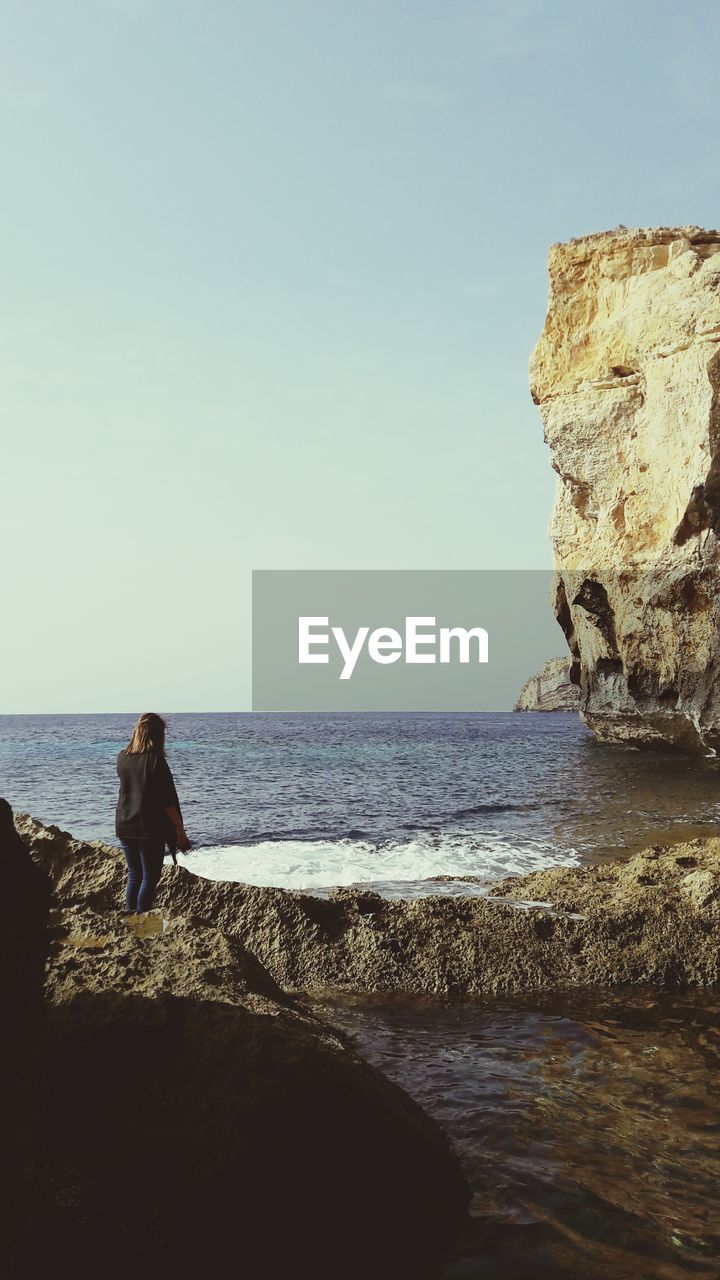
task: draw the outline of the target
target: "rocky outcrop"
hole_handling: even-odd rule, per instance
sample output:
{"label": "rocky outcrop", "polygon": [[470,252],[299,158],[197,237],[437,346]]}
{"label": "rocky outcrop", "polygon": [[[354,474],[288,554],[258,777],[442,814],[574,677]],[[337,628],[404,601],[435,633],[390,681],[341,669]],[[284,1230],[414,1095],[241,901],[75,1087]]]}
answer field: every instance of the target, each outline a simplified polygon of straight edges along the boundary
{"label": "rocky outcrop", "polygon": [[348,1040],[285,992],[243,941],[240,927],[228,932],[193,892],[193,876],[181,869],[166,873],[165,910],[127,919],[119,914],[123,868],[117,850],[81,842],[27,819],[20,823],[37,864],[49,871],[55,891],[46,993],[48,1033],[47,1120],[44,1142],[49,1185],[48,1205],[32,1263],[22,1276],[71,1267],[74,1276],[192,1276],[224,1272],[231,1257],[238,1268],[254,1275],[422,1276],[463,1214],[468,1194],[459,1163],[440,1131],[407,1095],[359,1057]]}
{"label": "rocky outcrop", "polygon": [[567,638],[581,692],[581,715],[598,737],[606,741],[669,744],[700,751],[720,747],[720,604],[718,534],[720,527],[720,232],[684,227],[602,233],[552,247],[549,260],[550,298],[544,329],[531,360],[531,390],[542,417],[554,467],[560,477],[550,530],[557,570],[555,611]]}
{"label": "rocky outcrop", "polygon": [[0,799],[0,877],[3,888],[3,910],[0,919],[0,1006],[2,1010],[2,1049],[0,1059],[0,1255],[4,1275],[20,1274],[31,1242],[37,1229],[45,1192],[42,1118],[45,1108],[44,1074],[42,1064],[44,1050],[43,977],[46,954],[49,901],[49,880],[28,855],[26,847],[15,833],[10,806]]}
{"label": "rocky outcrop", "polygon": [[[715,985],[720,981],[720,839],[704,839],[685,845],[651,849],[624,862],[584,868],[560,868],[507,880],[487,898],[439,896],[403,901],[343,888],[325,900],[304,894],[202,879],[181,867],[165,870],[159,904],[167,921],[190,920],[241,943],[283,989],[318,993],[335,990],[465,996],[635,984],[666,986]],[[95,868],[106,911],[120,897],[123,874],[118,853],[104,846],[83,844],[29,821],[24,825],[35,856],[51,869],[56,866],[69,905],[76,902],[75,883],[85,891]]]}
{"label": "rocky outcrop", "polygon": [[350,1042],[289,993],[376,992],[460,997],[640,984],[676,988],[720,983],[720,839],[650,849],[624,863],[550,870],[507,880],[486,897],[438,897],[400,901],[344,888],[325,900],[300,893],[204,880],[182,867],[165,868],[157,910],[137,918],[119,915],[125,867],[118,849],[84,842],[26,817],[17,821],[28,849],[54,886],[46,996],[48,1070],[44,1082],[30,1074],[28,1095],[46,1126],[17,1152],[21,1169],[26,1148],[35,1164],[18,1206],[25,1210],[40,1148],[47,1187],[34,1204],[34,1253],[27,1242],[13,1274],[24,1279],[71,1267],[78,1280],[95,1280],[99,1261],[107,1277],[174,1275],[181,1280],[225,1268],[229,1256],[253,1274],[407,1278],[427,1276],[467,1205],[467,1187],[457,1160],[439,1130],[405,1094],[358,1057]]}
{"label": "rocky outcrop", "polygon": [[513,711],[535,711],[546,712],[577,711],[579,703],[579,686],[571,681],[571,673],[572,659],[566,657],[550,659],[546,662],[538,673],[524,683]]}

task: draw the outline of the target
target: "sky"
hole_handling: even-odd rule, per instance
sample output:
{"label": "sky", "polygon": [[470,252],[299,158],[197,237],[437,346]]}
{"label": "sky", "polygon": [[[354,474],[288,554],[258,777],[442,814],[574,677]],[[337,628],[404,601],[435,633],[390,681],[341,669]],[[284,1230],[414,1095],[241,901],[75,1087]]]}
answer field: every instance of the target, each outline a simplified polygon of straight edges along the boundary
{"label": "sky", "polygon": [[0,97],[2,293],[0,312],[0,538],[6,611],[0,635],[0,712],[243,710],[250,699],[250,577],[252,569],[543,568],[551,564],[546,530],[556,482],[527,385],[527,361],[545,319],[547,248],[556,241],[616,226],[717,225],[720,6],[700,0],[618,3],[601,0],[67,0],[0,0]]}

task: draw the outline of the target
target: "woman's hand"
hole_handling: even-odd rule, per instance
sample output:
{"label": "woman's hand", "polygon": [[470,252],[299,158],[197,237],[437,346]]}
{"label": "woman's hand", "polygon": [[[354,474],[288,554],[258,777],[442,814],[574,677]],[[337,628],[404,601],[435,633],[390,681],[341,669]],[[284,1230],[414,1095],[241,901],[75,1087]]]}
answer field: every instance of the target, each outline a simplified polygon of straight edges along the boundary
{"label": "woman's hand", "polygon": [[191,843],[183,827],[179,826],[176,831],[178,851],[182,853],[189,851],[191,847]]}
{"label": "woman's hand", "polygon": [[170,820],[175,829],[177,849],[181,852],[187,852],[191,847],[191,843],[185,831],[182,818],[178,808],[173,805],[165,809],[165,813]]}

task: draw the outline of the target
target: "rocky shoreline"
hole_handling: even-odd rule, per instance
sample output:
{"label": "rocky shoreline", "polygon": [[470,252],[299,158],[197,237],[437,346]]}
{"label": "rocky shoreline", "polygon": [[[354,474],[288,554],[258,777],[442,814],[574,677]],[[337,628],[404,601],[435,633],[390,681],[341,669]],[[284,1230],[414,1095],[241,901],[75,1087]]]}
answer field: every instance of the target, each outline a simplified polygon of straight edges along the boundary
{"label": "rocky shoreline", "polygon": [[[628,984],[669,986],[712,985],[720,981],[720,838],[701,838],[689,843],[650,848],[624,861],[577,868],[556,868],[504,880],[486,896],[432,896],[410,900],[386,899],[376,893],[343,888],[323,900],[305,893],[202,879],[181,866],[165,869],[156,906],[174,934],[181,919],[214,931],[224,944],[239,941],[284,992],[357,991],[433,995],[453,998]],[[98,842],[89,844],[23,817],[17,823],[37,862],[49,872],[62,905],[64,927],[76,935],[96,935],[97,915],[117,911],[125,876],[120,853]],[[49,973],[52,988],[70,944],[55,944]],[[105,944],[90,948],[98,973],[104,966]]]}
{"label": "rocky shoreline", "polygon": [[[34,862],[53,886],[45,999],[46,1115],[33,1160],[46,1168],[44,1196],[32,1190],[30,1209],[55,1255],[73,1257],[76,1275],[94,1274],[97,1256],[112,1247],[111,1274],[194,1273],[199,1266],[218,1266],[231,1249],[273,1275],[300,1259],[318,1275],[428,1276],[463,1217],[469,1193],[459,1162],[441,1131],[406,1094],[360,1058],[349,1040],[303,1005],[301,996],[346,991],[459,998],[636,984],[666,988],[715,985],[720,981],[720,838],[649,849],[621,863],[543,871],[503,881],[486,897],[429,897],[405,902],[345,888],[322,900],[303,893],[204,880],[182,867],[165,869],[156,911],[129,919],[119,913],[125,868],[119,851],[98,842],[87,843],[23,815],[16,823]],[[150,1240],[129,1229],[149,1197],[154,1205]],[[316,1215],[323,1217],[321,1233],[308,1228]]]}
{"label": "rocky shoreline", "polygon": [[[10,1274],[25,1279],[72,1267],[74,1276],[194,1276],[235,1266],[272,1278],[299,1271],[316,1276],[422,1276],[443,1251],[467,1208],[468,1187],[458,1159],[441,1130],[406,1093],[360,1057],[348,1039],[283,990],[238,937],[178,900],[171,908],[167,899],[190,872],[166,872],[164,907],[141,917],[120,914],[121,857],[116,849],[81,842],[25,817],[17,822],[43,886],[53,887],[48,923],[44,1015],[28,1023],[27,1008],[38,1014],[38,972],[17,961],[24,987],[11,1033],[22,1052],[9,1062],[10,1138],[0,1172],[5,1183],[19,1186],[21,1199],[3,1224],[0,1241]],[[34,1126],[29,1128],[26,1100],[30,1062]],[[28,918],[36,909],[34,890],[22,900]]]}

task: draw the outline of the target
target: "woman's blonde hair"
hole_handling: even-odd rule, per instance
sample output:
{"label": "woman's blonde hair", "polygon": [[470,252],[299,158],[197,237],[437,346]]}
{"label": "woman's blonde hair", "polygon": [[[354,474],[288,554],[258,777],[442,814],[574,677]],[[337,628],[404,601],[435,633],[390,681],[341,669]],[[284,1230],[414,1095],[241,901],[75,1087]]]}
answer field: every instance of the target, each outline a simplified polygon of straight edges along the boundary
{"label": "woman's blonde hair", "polygon": [[152,750],[164,755],[166,724],[165,719],[154,713],[143,713],[136,722],[130,742],[125,750],[127,754],[140,754]]}

